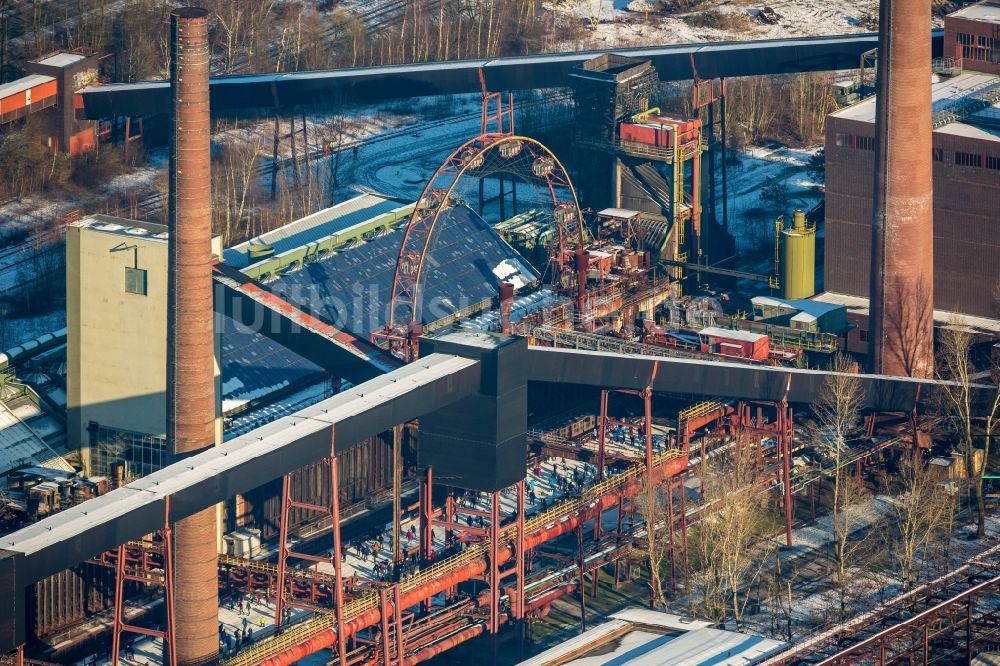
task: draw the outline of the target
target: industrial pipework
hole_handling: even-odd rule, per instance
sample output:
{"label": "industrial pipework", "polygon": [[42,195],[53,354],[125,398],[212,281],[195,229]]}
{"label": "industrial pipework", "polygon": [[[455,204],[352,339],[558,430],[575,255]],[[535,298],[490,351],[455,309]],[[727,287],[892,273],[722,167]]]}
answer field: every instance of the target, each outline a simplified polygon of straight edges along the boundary
{"label": "industrial pipework", "polygon": [[933,376],[933,250],[931,85],[932,65],[930,4],[922,0],[881,0],[880,33],[876,110],[876,146],[873,200],[869,354],[873,373],[926,378]]}
{"label": "industrial pipework", "polygon": [[[206,449],[216,443],[215,421],[214,332],[212,280],[209,76],[208,10],[187,6],[171,12],[171,70],[172,126],[170,135],[168,308],[167,321],[167,439],[175,459]],[[218,661],[217,522],[215,507],[209,507],[175,524],[174,596],[177,664],[186,665],[214,664]]]}

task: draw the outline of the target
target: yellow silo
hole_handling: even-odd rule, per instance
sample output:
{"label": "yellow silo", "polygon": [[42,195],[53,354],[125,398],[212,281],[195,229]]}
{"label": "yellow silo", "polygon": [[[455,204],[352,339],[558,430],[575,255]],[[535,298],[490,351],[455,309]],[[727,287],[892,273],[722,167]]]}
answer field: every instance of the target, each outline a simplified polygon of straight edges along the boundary
{"label": "yellow silo", "polygon": [[783,245],[782,278],[782,296],[787,299],[808,298],[815,294],[815,255],[816,227],[807,223],[805,211],[795,210],[793,216],[793,227],[782,229]]}

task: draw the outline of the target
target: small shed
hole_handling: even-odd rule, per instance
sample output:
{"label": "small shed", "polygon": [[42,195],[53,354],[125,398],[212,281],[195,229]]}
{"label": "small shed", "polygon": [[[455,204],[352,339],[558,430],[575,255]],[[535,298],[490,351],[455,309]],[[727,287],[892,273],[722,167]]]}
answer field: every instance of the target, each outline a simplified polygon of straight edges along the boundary
{"label": "small shed", "polygon": [[755,320],[809,332],[841,334],[848,329],[846,306],[807,299],[794,299],[790,300],[766,296],[757,296],[751,299]]}
{"label": "small shed", "polygon": [[753,332],[715,327],[707,327],[699,331],[700,346],[703,353],[710,353],[762,361],[767,361],[769,354],[769,336]]}

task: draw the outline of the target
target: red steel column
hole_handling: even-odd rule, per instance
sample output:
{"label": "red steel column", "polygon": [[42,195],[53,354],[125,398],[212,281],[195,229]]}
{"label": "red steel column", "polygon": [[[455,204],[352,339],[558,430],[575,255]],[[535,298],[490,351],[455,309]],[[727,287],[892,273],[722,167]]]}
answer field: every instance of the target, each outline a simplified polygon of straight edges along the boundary
{"label": "red steel column", "polygon": [[500,567],[499,563],[500,533],[500,513],[499,509],[500,499],[500,492],[494,491],[490,496],[489,557],[489,583],[490,587],[489,622],[489,632],[493,634],[498,633],[500,624]]}
{"label": "red steel column", "polygon": [[432,467],[427,467],[425,477],[421,481],[419,489],[419,556],[424,562],[429,561],[433,555],[433,482]]}
{"label": "red steel column", "polygon": [[516,484],[517,496],[517,517],[516,521],[517,527],[516,562],[515,566],[516,578],[516,600],[514,606],[514,615],[516,619],[523,621],[525,617],[525,512],[525,483],[522,479]]}
{"label": "red steel column", "polygon": [[275,591],[275,604],[274,627],[280,632],[284,619],[284,615],[286,604],[285,596],[286,590],[286,573],[288,554],[289,527],[288,529],[291,495],[291,486],[292,474],[288,473],[282,479],[281,509],[279,521],[279,545]]}
{"label": "red steel column", "polygon": [[931,60],[931,5],[923,0],[881,0],[878,76],[879,86],[876,105],[876,144],[873,200],[869,351],[872,370],[877,373],[901,376],[932,377],[933,371],[933,224]]}
{"label": "red steel column", "polygon": [[331,444],[330,470],[332,527],[334,545],[333,552],[333,564],[335,575],[335,585],[334,596],[335,602],[338,644],[338,657],[341,664],[347,664],[347,651],[344,627],[344,589],[342,563],[342,549],[339,495],[338,462],[335,447]]}
{"label": "red steel column", "polygon": [[[208,11],[187,6],[171,12],[171,84],[172,100],[171,161],[169,175],[169,239],[167,349],[167,440],[176,456],[192,453],[214,445],[216,405],[214,367],[214,334],[212,281],[209,76]],[[175,583],[177,660],[180,665],[212,664],[218,660],[217,521],[214,505],[175,524]]]}
{"label": "red steel column", "polygon": [[790,423],[791,411],[783,400],[778,406],[777,415],[777,444],[782,465],[783,497],[786,537],[786,546],[793,547],[794,500],[792,492],[791,479],[791,455],[792,447]]}
{"label": "red steel column", "polygon": [[606,457],[606,432],[608,424],[608,401],[609,393],[608,389],[602,389],[600,399],[600,409],[598,419],[598,447],[597,480],[603,480],[605,475]]}
{"label": "red steel column", "polygon": [[642,396],[644,403],[644,424],[645,460],[647,473],[652,479],[653,461],[652,422],[652,392],[651,388],[647,388],[642,391]]}

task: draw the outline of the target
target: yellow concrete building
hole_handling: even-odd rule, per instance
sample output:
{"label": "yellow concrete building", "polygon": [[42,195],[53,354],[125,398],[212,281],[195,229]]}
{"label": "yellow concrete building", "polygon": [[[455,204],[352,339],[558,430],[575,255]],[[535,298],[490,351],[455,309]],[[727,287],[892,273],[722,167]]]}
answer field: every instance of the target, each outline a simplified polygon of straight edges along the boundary
{"label": "yellow concrete building", "polygon": [[[168,238],[166,226],[94,214],[69,225],[66,238],[67,302],[67,409],[69,446],[81,448],[81,459],[87,474],[143,475],[165,463],[166,401],[166,355]],[[221,442],[222,428],[220,396],[219,325],[216,321],[216,440]],[[213,254],[221,256],[221,240],[213,238]]]}

